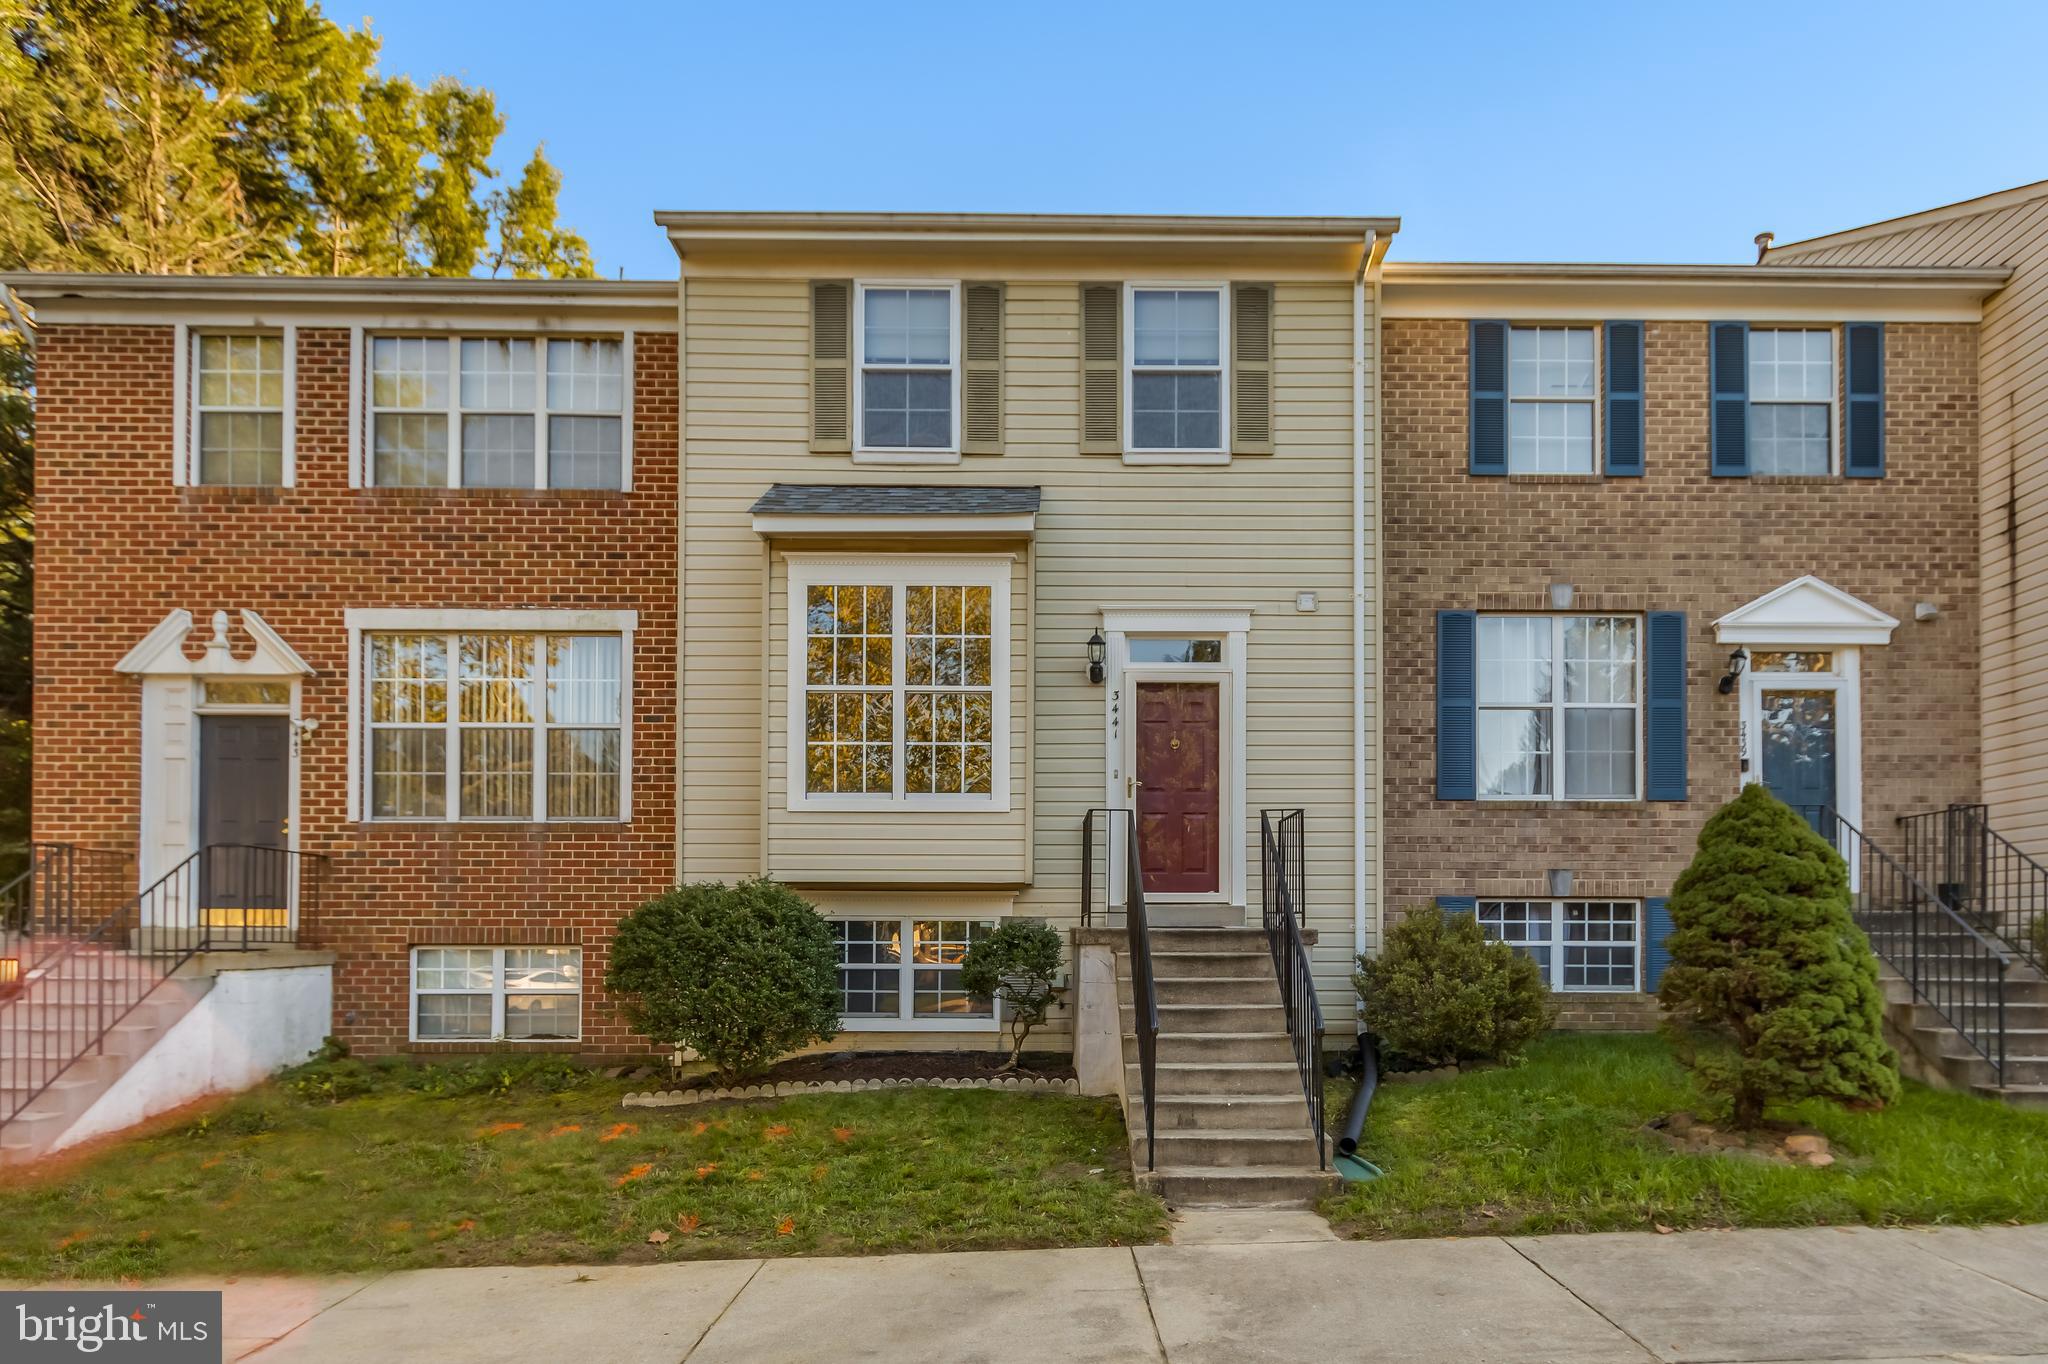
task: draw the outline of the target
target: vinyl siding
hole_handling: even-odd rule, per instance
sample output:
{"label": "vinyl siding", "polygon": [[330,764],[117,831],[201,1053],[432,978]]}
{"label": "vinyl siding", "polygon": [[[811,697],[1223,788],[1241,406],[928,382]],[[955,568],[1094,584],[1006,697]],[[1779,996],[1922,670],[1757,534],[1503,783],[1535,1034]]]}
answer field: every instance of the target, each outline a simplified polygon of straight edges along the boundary
{"label": "vinyl siding", "polygon": [[1803,249],[1796,244],[1771,254],[1771,262],[1806,265],[2007,265],[2015,271],[2010,283],[1986,302],[1979,343],[1981,448],[1979,544],[1982,592],[1982,663],[1983,787],[1993,827],[2037,858],[2048,859],[2048,192],[2032,199],[1861,239]]}
{"label": "vinyl siding", "polygon": [[[692,275],[685,279],[685,422],[680,870],[685,879],[755,875],[765,868],[800,884],[894,886],[910,907],[925,888],[1008,885],[1017,911],[1068,925],[1078,920],[1080,825],[1087,808],[1105,803],[1106,693],[1085,680],[1085,643],[1106,606],[1254,606],[1247,652],[1246,827],[1238,833],[1250,902],[1258,904],[1258,809],[1305,806],[1308,838],[1307,923],[1322,934],[1315,964],[1331,1025],[1344,1030],[1352,1017],[1354,830],[1353,790],[1351,581],[1352,289],[1349,281],[1280,283],[1275,291],[1274,455],[1238,457],[1229,467],[1127,467],[1117,458],[1079,454],[1079,285],[1054,281],[1011,281],[1005,314],[1004,453],[937,468],[878,468],[807,451],[806,282]],[[1040,485],[1044,500],[1034,541],[1018,545],[1012,605],[1012,813],[1006,814],[792,812],[785,809],[786,580],[778,542],[771,553],[751,528],[747,506],[773,481]],[[916,541],[894,541],[874,552],[923,553]],[[1319,611],[1296,612],[1300,591],[1318,594]]]}

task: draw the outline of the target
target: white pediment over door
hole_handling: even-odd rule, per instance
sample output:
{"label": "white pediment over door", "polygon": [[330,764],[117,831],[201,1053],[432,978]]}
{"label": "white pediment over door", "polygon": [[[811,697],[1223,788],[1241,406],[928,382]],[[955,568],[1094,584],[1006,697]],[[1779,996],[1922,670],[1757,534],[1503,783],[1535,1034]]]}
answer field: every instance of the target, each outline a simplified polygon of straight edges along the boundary
{"label": "white pediment over door", "polygon": [[1717,640],[1724,645],[1887,645],[1899,620],[1810,574],[1793,580],[1715,620]]}
{"label": "white pediment over door", "polygon": [[201,659],[192,659],[184,652],[195,621],[190,611],[175,608],[114,666],[118,673],[143,676],[246,677],[285,677],[314,675],[311,666],[253,610],[243,609],[238,613],[241,627],[254,646],[248,657],[234,658],[229,637],[229,613],[218,609],[211,615],[211,634]]}

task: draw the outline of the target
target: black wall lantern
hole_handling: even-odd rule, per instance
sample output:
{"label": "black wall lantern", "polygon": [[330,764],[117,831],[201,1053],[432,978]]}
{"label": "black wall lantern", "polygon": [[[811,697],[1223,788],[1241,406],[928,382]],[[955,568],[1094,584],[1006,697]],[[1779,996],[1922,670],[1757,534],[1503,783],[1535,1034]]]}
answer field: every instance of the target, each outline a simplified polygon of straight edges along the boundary
{"label": "black wall lantern", "polygon": [[1729,655],[1728,670],[1719,681],[1718,690],[1720,694],[1727,695],[1733,692],[1740,676],[1746,668],[1748,657],[1746,650],[1739,647]]}
{"label": "black wall lantern", "polygon": [[1107,649],[1106,642],[1099,630],[1092,633],[1087,642],[1088,670],[1089,681],[1095,685],[1105,682],[1106,672],[1105,666]]}

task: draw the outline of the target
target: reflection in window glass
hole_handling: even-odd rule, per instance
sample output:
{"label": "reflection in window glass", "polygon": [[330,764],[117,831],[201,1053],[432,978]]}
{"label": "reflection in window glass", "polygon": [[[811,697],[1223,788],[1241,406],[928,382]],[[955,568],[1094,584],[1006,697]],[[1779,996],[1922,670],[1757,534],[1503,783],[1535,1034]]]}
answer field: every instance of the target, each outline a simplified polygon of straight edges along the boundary
{"label": "reflection in window glass", "polygon": [[1127,642],[1130,662],[1134,664],[1183,663],[1213,664],[1222,662],[1223,644],[1221,639],[1130,637]]}

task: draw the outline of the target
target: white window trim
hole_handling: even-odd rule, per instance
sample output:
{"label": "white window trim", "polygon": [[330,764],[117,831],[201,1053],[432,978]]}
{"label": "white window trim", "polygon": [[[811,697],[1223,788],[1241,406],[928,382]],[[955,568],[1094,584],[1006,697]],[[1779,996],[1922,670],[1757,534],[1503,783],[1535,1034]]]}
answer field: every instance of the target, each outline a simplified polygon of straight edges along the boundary
{"label": "white window trim", "polygon": [[[785,806],[788,811],[880,810],[1006,813],[1011,810],[1010,747],[1012,741],[1010,597],[1014,556],[817,556],[790,553],[787,557],[786,682]],[[892,729],[892,793],[810,793],[804,789],[806,636],[804,630],[807,592],[810,586],[851,581],[856,574],[863,585],[892,587],[896,597],[893,619],[892,668],[895,720]],[[991,791],[989,795],[908,793],[904,789],[903,693],[907,690],[902,604],[903,589],[913,585],[984,586],[991,590]]]}
{"label": "white window trim", "polygon": [[[351,487],[392,487],[404,491],[422,491],[437,486],[477,492],[518,491],[504,486],[470,487],[462,482],[461,418],[465,410],[460,402],[461,342],[466,339],[501,339],[532,340],[535,354],[534,435],[534,489],[598,494],[632,491],[635,389],[634,364],[635,329],[510,330],[489,326],[437,329],[356,326],[351,328],[349,461]],[[374,407],[371,378],[371,347],[378,338],[415,337],[448,341],[448,406],[443,410],[448,424],[448,465],[445,485],[381,485],[375,481],[373,428],[378,409]],[[549,466],[546,344],[556,340],[618,340],[621,348],[620,485],[618,489],[552,489],[548,481]],[[387,409],[394,413],[431,413],[435,409]],[[554,415],[608,415],[612,414],[563,412]]]}
{"label": "white window trim", "polygon": [[[962,385],[961,282],[956,280],[908,279],[857,279],[854,284],[853,349],[853,461],[859,463],[915,465],[957,464],[961,461]],[[946,448],[871,446],[865,443],[864,397],[864,373],[870,368],[889,372],[930,370],[929,364],[886,364],[870,366],[865,359],[865,300],[868,289],[944,289],[949,295],[950,440]]]}
{"label": "white window trim", "polygon": [[[1544,982],[1552,993],[1563,995],[1622,995],[1643,993],[1645,964],[1644,955],[1646,933],[1643,901],[1624,896],[1573,895],[1565,897],[1500,895],[1476,897],[1475,911],[1482,911],[1487,904],[1516,903],[1550,906],[1550,936],[1546,943],[1536,945],[1550,947],[1552,960]],[[1633,983],[1629,986],[1588,986],[1568,987],[1564,985],[1566,948],[1564,906],[1569,903],[1629,904],[1634,908]],[[1614,944],[1586,943],[1581,946],[1605,946]]]}
{"label": "white window trim", "polygon": [[[1233,290],[1230,281],[1210,280],[1130,280],[1123,285],[1121,391],[1123,462],[1128,465],[1161,466],[1183,465],[1200,466],[1228,465],[1232,459],[1231,349],[1233,314]],[[1215,290],[1219,296],[1219,446],[1209,450],[1141,447],[1134,442],[1133,377],[1136,370],[1162,368],[1135,364],[1135,292],[1165,290]]]}
{"label": "white window trim", "polygon": [[[1593,337],[1592,393],[1585,397],[1517,397],[1513,391],[1511,358],[1506,362],[1509,366],[1506,387],[1508,432],[1506,449],[1507,471],[1510,476],[1592,478],[1604,474],[1605,324],[1578,320],[1525,319],[1508,322],[1507,352],[1512,356],[1512,332],[1517,329],[1588,329]],[[1591,467],[1582,473],[1554,474],[1514,470],[1513,462],[1512,408],[1518,402],[1545,404],[1583,403],[1591,409],[1592,426]]]}
{"label": "white window trim", "polygon": [[[1745,392],[1750,394],[1746,402],[1751,409],[1761,406],[1810,406],[1818,404],[1785,400],[1759,400],[1753,396],[1754,383],[1748,371],[1749,359],[1756,332],[1821,332],[1829,338],[1829,421],[1828,444],[1829,467],[1825,475],[1790,475],[1775,473],[1756,475],[1763,477],[1839,477],[1841,473],[1842,386],[1840,326],[1790,322],[1750,322],[1745,340]],[[1753,433],[1754,421],[1746,423],[1746,429]]]}
{"label": "white window trim", "polygon": [[[1550,710],[1552,718],[1551,789],[1550,795],[1478,795],[1479,801],[1511,804],[1531,802],[1621,805],[1643,804],[1645,784],[1645,705],[1646,627],[1643,615],[1627,612],[1573,611],[1563,613],[1491,611],[1481,613],[1480,619],[1547,619],[1551,621],[1552,698],[1548,703],[1530,704],[1488,703],[1475,697],[1475,710],[1481,716],[1489,710]],[[1569,795],[1564,792],[1565,714],[1568,709],[1623,709],[1618,703],[1567,703],[1564,699],[1564,623],[1570,619],[1631,619],[1636,629],[1634,702],[1628,707],[1634,711],[1635,761],[1634,794],[1626,797]],[[1480,726],[1475,725],[1475,756],[1478,752]],[[1483,665],[1475,644],[1475,669]]]}
{"label": "white window trim", "polygon": [[[918,1016],[911,1012],[914,1007],[913,973],[918,964],[906,957],[899,963],[899,1013],[895,1017],[868,1015],[840,1015],[840,1031],[844,1033],[960,1032],[993,1032],[999,1030],[1003,1022],[1001,998],[992,999],[992,1012],[986,1016]],[[870,921],[897,920],[903,944],[912,942],[911,925],[917,921],[965,920],[971,922],[1000,923],[1000,916],[963,913],[911,913],[905,914],[848,912],[831,915],[832,919]]]}
{"label": "white window trim", "polygon": [[[179,322],[174,329],[174,375],[173,486],[259,488],[296,486],[296,372],[297,324],[288,322],[281,327],[262,326],[200,325]],[[196,349],[202,336],[279,336],[282,340],[282,447],[281,480],[278,485],[252,484],[207,484],[200,477],[198,377]]]}
{"label": "white window trim", "polygon": [[[580,976],[584,953],[581,944],[536,944],[518,943],[498,945],[460,943],[440,944],[413,944],[408,954],[408,1041],[417,1044],[486,1044],[514,1046],[545,1045],[582,1040],[583,988],[523,989],[521,994],[550,994],[576,997],[577,1030],[573,1038],[512,1038],[505,1034],[505,955],[508,950],[567,949],[576,951]],[[489,992],[492,1004],[491,1036],[484,1038],[423,1038],[418,1033],[419,1001],[423,995],[477,995],[485,992],[477,990],[436,988],[423,990],[418,984],[418,953],[441,950],[492,952],[493,983]]]}
{"label": "white window trim", "polygon": [[[402,825],[526,825],[545,822],[599,828],[631,822],[634,724],[632,673],[638,611],[548,609],[460,610],[385,608],[348,608],[343,615],[348,638],[347,807],[357,822]],[[425,634],[617,634],[621,640],[621,780],[618,818],[545,821],[538,816],[527,820],[434,818],[372,818],[369,809],[368,748],[368,693],[365,672],[366,635],[390,633]],[[543,772],[536,772],[537,802],[544,798]]]}

